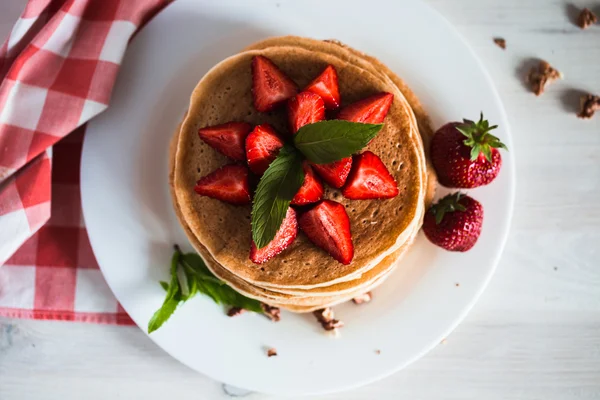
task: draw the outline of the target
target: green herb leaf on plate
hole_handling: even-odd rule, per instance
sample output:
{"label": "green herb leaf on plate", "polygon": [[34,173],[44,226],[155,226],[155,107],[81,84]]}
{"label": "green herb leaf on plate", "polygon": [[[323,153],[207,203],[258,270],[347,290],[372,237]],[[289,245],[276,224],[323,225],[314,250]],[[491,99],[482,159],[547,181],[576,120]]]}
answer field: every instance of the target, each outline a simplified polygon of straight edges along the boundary
{"label": "green herb leaf on plate", "polygon": [[272,241],[280,227],[285,217],[291,201],[302,185],[304,180],[304,173],[302,167],[302,155],[290,146],[286,145],[280,151],[277,157],[270,165],[262,177],[256,190],[252,207],[252,237],[257,247],[262,248]]}
{"label": "green herb leaf on plate", "polygon": [[340,120],[329,120],[306,125],[300,128],[294,137],[294,143],[296,148],[310,161],[317,164],[322,164],[334,162],[350,156],[362,150],[377,134],[382,128],[384,124],[370,124],[358,123]]}
{"label": "green herb leaf on plate", "polygon": [[[218,304],[243,308],[250,311],[263,313],[261,302],[244,296],[233,289],[212,274],[200,256],[195,253],[184,253],[176,246],[171,262],[171,283],[160,281],[161,286],[168,292],[160,309],[155,312],[148,325],[148,333],[155,331],[163,325],[175,311],[178,305],[192,298],[198,293],[205,294]],[[178,267],[182,267],[187,283],[187,294],[183,289],[178,276]]]}
{"label": "green herb leaf on plate", "polygon": [[180,254],[177,250],[172,256],[170,272],[171,276],[171,280],[167,288],[167,293],[164,302],[160,309],[156,311],[150,320],[148,326],[148,334],[160,328],[165,321],[171,316],[177,307],[181,299],[181,289],[177,274],[177,269],[180,257]]}

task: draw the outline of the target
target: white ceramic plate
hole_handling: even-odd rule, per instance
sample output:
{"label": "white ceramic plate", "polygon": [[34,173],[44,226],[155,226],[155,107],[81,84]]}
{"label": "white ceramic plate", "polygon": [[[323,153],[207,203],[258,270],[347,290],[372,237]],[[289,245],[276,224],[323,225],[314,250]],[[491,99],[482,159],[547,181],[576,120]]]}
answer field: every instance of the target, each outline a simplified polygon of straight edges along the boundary
{"label": "white ceramic plate", "polygon": [[[206,71],[221,60],[257,40],[274,35],[292,34],[325,39],[333,37],[380,58],[410,84],[430,113],[436,127],[445,122],[468,117],[475,120],[482,109],[491,122],[501,125],[497,133],[512,150],[505,112],[490,79],[480,62],[451,26],[432,9],[418,1],[369,0],[367,8],[364,1],[246,1],[242,0],[212,1],[178,0],[161,13],[133,40],[121,70],[109,110],[90,123],[84,144],[81,173],[83,211],[93,249],[107,281],[126,310],[143,331],[165,295],[157,281],[167,278],[173,243],[188,244],[173,212],[167,187],[167,152],[169,139],[187,106],[190,93]],[[486,207],[483,232],[476,246],[466,254],[448,253],[429,244],[422,234],[398,271],[374,294],[374,300],[366,306],[347,304],[336,308],[337,315],[346,323],[338,340],[327,337],[311,315],[284,314],[281,323],[272,323],[262,316],[248,314],[230,319],[210,299],[200,296],[181,307],[162,328],[149,337],[179,361],[217,380],[243,388],[275,394],[302,394],[331,392],[360,386],[391,374],[424,355],[454,329],[479,297],[492,275],[507,237],[514,194],[514,164],[511,153],[503,152],[504,166],[494,184],[471,192]],[[267,359],[264,349],[274,346],[280,355]]]}

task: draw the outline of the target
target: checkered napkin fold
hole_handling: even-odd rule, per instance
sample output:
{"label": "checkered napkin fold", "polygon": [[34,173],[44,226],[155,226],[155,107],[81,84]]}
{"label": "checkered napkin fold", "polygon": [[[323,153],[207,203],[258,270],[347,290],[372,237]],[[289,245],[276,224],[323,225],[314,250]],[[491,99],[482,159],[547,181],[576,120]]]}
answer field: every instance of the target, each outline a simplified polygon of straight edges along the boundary
{"label": "checkered napkin fold", "polygon": [[170,0],[30,0],[0,50],[0,267],[0,298],[0,316],[46,318],[121,323],[130,321],[108,289],[98,270],[81,217],[79,191],[79,166],[84,124],[108,107],[113,86],[129,40],[140,27],[167,4]]}

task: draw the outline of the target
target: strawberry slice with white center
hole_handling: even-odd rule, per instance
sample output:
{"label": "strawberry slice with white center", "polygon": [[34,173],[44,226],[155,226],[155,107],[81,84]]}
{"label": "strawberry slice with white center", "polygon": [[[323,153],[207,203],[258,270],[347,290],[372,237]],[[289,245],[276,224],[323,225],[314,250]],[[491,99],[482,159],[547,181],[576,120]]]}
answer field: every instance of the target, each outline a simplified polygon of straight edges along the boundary
{"label": "strawberry slice with white center", "polygon": [[314,173],[307,161],[303,161],[304,178],[304,182],[294,197],[291,203],[293,205],[305,205],[319,201],[323,197],[324,190],[323,186],[318,177]]}
{"label": "strawberry slice with white center", "polygon": [[328,200],[324,200],[310,210],[301,215],[298,221],[300,228],[315,245],[325,250],[335,259],[343,264],[348,264],[352,261],[354,253],[349,218],[343,205],[334,201]]}
{"label": "strawberry slice with white center", "polygon": [[246,137],[252,129],[251,125],[245,122],[231,122],[227,123],[199,129],[198,133],[201,139],[216,150],[233,160],[238,161],[245,161],[245,141]]}
{"label": "strawberry slice with white center", "polygon": [[328,65],[320,75],[307,85],[307,86],[304,90],[318,95],[323,99],[325,106],[328,110],[336,110],[340,105],[340,97],[337,72],[333,65]]}
{"label": "strawberry slice with white center", "polygon": [[323,180],[331,186],[335,188],[341,188],[344,184],[351,170],[352,164],[352,157],[347,157],[335,162],[327,164],[317,164],[311,163],[311,165]]}
{"label": "strawberry slice with white center", "polygon": [[252,60],[252,90],[254,105],[255,109],[260,112],[266,112],[271,110],[297,93],[297,85],[269,59],[263,56],[254,56]]}
{"label": "strawberry slice with white center", "polygon": [[319,95],[309,92],[302,92],[288,100],[288,106],[287,104],[289,122],[291,133],[294,134],[303,126],[309,124],[321,121],[325,119],[325,108],[323,100]]}
{"label": "strawberry slice with white center", "polygon": [[298,225],[295,211],[290,207],[287,211],[286,215],[280,227],[273,240],[264,247],[260,249],[258,249],[253,241],[252,241],[250,253],[250,259],[253,263],[260,264],[264,263],[268,261],[279,254],[293,243],[297,235]]}
{"label": "strawberry slice with white center", "polygon": [[354,122],[378,124],[383,122],[390,108],[394,98],[393,94],[383,92],[368,97],[364,99],[351,104],[343,108],[338,115],[338,119]]}
{"label": "strawberry slice with white center", "polygon": [[385,165],[378,156],[369,151],[366,151],[354,158],[352,170],[344,187],[341,192],[346,198],[355,200],[376,199],[388,199],[397,196],[399,192],[396,182],[387,169]]}
{"label": "strawberry slice with white center", "polygon": [[256,175],[261,175],[266,171],[270,164],[277,156],[284,143],[279,137],[273,128],[268,124],[263,124],[255,127],[253,131],[246,137],[246,155],[249,167]]}
{"label": "strawberry slice with white center", "polygon": [[199,180],[194,188],[195,192],[201,195],[217,199],[235,205],[242,205],[249,204],[251,200],[250,193],[250,188],[248,178],[249,174],[248,167],[241,165],[234,164],[224,166]]}

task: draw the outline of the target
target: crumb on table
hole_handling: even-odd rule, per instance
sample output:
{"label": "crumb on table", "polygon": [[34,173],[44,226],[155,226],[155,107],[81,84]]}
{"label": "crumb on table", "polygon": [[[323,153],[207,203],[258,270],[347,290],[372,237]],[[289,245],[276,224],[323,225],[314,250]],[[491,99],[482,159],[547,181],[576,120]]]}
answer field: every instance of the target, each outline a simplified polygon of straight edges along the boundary
{"label": "crumb on table", "polygon": [[493,39],[494,43],[498,46],[503,49],[506,49],[506,40],[503,38],[497,37]]}
{"label": "crumb on table", "polygon": [[598,19],[596,15],[590,10],[588,8],[584,8],[580,13],[577,20],[577,24],[581,29],[585,29],[594,24],[598,21]]}
{"label": "crumb on table", "polygon": [[274,348],[269,348],[267,351],[267,356],[270,357],[277,356],[277,350]]}
{"label": "crumb on table", "polygon": [[581,97],[580,102],[580,108],[581,106],[580,112],[576,115],[580,118],[585,119],[589,119],[593,117],[596,111],[600,111],[600,96],[589,94]]}
{"label": "crumb on table", "polygon": [[539,64],[531,69],[528,74],[527,79],[532,89],[536,96],[541,95],[544,91],[546,86],[551,83],[558,79],[562,79],[563,75],[556,69],[552,67],[549,63],[543,60],[540,60]]}

